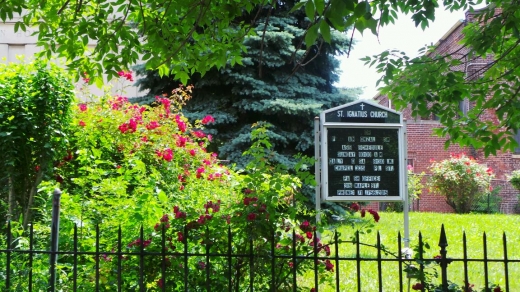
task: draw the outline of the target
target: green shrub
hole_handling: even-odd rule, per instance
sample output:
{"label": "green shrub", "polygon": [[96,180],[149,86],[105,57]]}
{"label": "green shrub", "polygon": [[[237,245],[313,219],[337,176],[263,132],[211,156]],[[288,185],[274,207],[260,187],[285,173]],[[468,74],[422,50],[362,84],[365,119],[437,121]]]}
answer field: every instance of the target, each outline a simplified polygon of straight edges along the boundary
{"label": "green shrub", "polygon": [[[253,146],[243,154],[252,157],[246,168],[238,172],[220,164],[215,154],[205,151],[212,138],[204,133],[204,125],[213,121],[209,115],[191,125],[177,108],[182,101],[158,97],[155,106],[141,106],[130,103],[122,96],[102,98],[99,102],[80,103],[74,106],[67,154],[54,163],[55,179],[44,181],[39,189],[42,214],[33,226],[38,230],[35,241],[48,245],[51,202],[50,195],[56,186],[62,188],[59,251],[71,251],[75,249],[83,253],[76,258],[69,254],[62,254],[58,260],[58,290],[73,291],[73,269],[77,268],[77,291],[94,291],[96,286],[96,271],[100,275],[98,284],[106,290],[116,289],[119,258],[122,266],[122,286],[124,291],[135,291],[139,289],[139,268],[144,266],[144,283],[147,291],[157,291],[166,285],[166,290],[205,291],[206,280],[211,277],[213,291],[225,290],[228,284],[226,277],[230,275],[225,258],[213,257],[209,263],[206,254],[228,251],[228,227],[233,235],[232,254],[247,254],[252,251],[256,257],[233,258],[231,279],[234,291],[245,291],[252,284],[255,290],[264,291],[272,284],[279,291],[291,290],[293,272],[314,269],[316,263],[320,273],[320,282],[329,279],[335,266],[329,259],[313,260],[313,246],[316,240],[318,256],[328,256],[332,239],[316,238],[313,232],[323,230],[303,218],[311,218],[316,214],[305,207],[302,184],[313,184],[314,178],[308,171],[314,159],[299,157],[300,162],[293,169],[271,162],[275,154],[268,138],[267,123],[258,123],[252,133]],[[344,222],[359,230],[372,227],[373,218],[379,220],[377,212],[360,208],[357,204],[345,215]],[[165,251],[163,242],[170,251],[186,252],[192,254],[187,261],[178,255],[168,255],[165,262],[162,257],[145,256],[142,261],[135,255],[128,254],[118,257],[113,251],[154,253]],[[294,235],[296,236],[295,251],[298,257],[310,256],[308,260],[283,258],[272,265],[272,243],[276,246],[275,254],[292,255]],[[23,248],[27,240],[27,232],[16,223],[16,239],[13,248]],[[27,256],[14,256],[12,265],[19,276],[25,265]],[[44,255],[38,255],[33,270],[40,272],[49,266]],[[29,290],[22,276],[12,286],[21,291]],[[273,274],[272,266],[277,270],[275,284],[266,280]],[[189,272],[188,287],[183,287],[185,269]],[[35,290],[45,290],[46,283],[38,281]],[[254,267],[254,279],[250,277],[249,267]],[[78,241],[73,242],[76,228]],[[96,251],[102,252],[102,256],[95,256]]]}
{"label": "green shrub", "polygon": [[[410,165],[408,165],[407,172],[407,183],[408,199],[410,207],[414,200],[418,199],[422,193],[424,186],[422,182],[423,178],[424,178],[425,174],[424,172],[420,173],[414,173],[414,168]],[[401,212],[403,211],[403,202],[390,202],[386,203],[381,203],[384,207],[382,208],[386,211]]]}
{"label": "green shrub", "polygon": [[0,64],[0,151],[2,155],[0,161],[0,195],[2,199],[0,206],[0,216],[9,220],[17,221],[22,218],[24,228],[31,222],[35,206],[35,198],[40,182],[54,176],[53,164],[64,156],[68,138],[68,126],[71,120],[71,106],[75,97],[73,84],[65,71],[54,64],[43,60],[28,62],[22,61],[18,63]]}
{"label": "green shrub", "polygon": [[490,188],[490,184],[491,180],[494,176],[492,169],[478,163],[475,159],[464,154],[451,154],[451,158],[437,162],[433,161],[429,169],[432,175],[428,184],[431,191],[445,197],[447,203],[458,213],[469,213],[473,204],[482,196],[487,193]]}
{"label": "green shrub", "polygon": [[508,179],[511,184],[515,189],[520,190],[520,170],[514,170],[508,177]]}
{"label": "green shrub", "polygon": [[491,191],[484,195],[477,198],[472,207],[471,212],[478,213],[482,213],[493,214],[500,213],[500,206],[502,198],[499,194],[502,187],[496,187]]}

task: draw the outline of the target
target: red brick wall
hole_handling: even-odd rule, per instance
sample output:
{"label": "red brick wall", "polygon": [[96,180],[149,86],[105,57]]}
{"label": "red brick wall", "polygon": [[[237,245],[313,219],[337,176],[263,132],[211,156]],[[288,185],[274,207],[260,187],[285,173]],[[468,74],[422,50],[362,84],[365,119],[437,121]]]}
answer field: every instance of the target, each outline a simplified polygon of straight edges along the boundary
{"label": "red brick wall", "polygon": [[[468,153],[468,149],[463,149],[456,145],[451,145],[448,149],[444,150],[445,139],[434,136],[432,134],[433,129],[439,127],[438,121],[406,120],[407,143],[407,148],[408,158],[413,164],[414,168],[414,172],[419,173],[423,172],[428,173],[428,168],[431,164],[431,160],[439,161],[449,158],[451,153],[459,153],[463,152]],[[447,204],[442,196],[431,194],[426,190],[423,190],[423,193],[420,197],[419,201],[414,206],[415,210],[433,212],[453,212],[452,208]],[[424,180],[426,182],[427,176]]]}
{"label": "red brick wall", "polygon": [[[451,145],[448,149],[444,149],[445,138],[433,137],[432,130],[440,125],[432,116],[416,119],[411,116],[409,109],[400,110],[407,121],[407,143],[408,159],[413,161],[415,172],[419,173],[423,171],[427,173],[431,158],[438,161],[449,158],[450,153],[465,153],[474,157],[482,164],[486,165],[494,170],[496,177],[492,183],[493,187],[501,187],[499,195],[502,199],[500,210],[505,213],[515,213],[518,203],[518,192],[507,182],[507,177],[513,170],[520,169],[520,155],[514,155],[510,153],[499,153],[495,156],[485,157],[481,151]],[[460,45],[464,23],[462,22],[452,28],[452,30],[439,41],[435,50],[431,55],[451,55],[464,61],[461,65],[452,69],[456,70],[465,71],[468,78],[473,79],[478,77],[485,68],[484,64],[491,61],[491,57],[468,60],[467,55],[468,50]],[[414,204],[413,209],[421,211],[444,212],[453,212],[452,208],[446,204],[443,197],[429,193],[424,189],[420,200]],[[497,122],[495,112],[491,110],[484,113],[481,119]],[[387,97],[381,95],[375,98],[381,104],[393,108]],[[474,19],[474,14],[466,13],[467,22]],[[465,106],[472,107],[471,103]]]}
{"label": "red brick wall", "polygon": [[[426,120],[406,120],[407,146],[407,157],[414,167],[414,172],[419,173],[424,172],[427,174],[423,180],[425,184],[429,173],[428,168],[431,164],[431,160],[439,161],[449,158],[451,153],[465,153],[474,157],[482,164],[492,168],[496,176],[492,183],[493,188],[500,187],[499,195],[502,199],[500,206],[500,211],[504,213],[513,213],[517,212],[518,198],[519,191],[513,188],[507,180],[507,175],[516,169],[520,169],[520,156],[500,152],[495,156],[485,157],[481,151],[475,151],[468,148],[462,148],[457,145],[452,145],[447,149],[444,148],[445,138],[440,138],[432,135],[433,129],[441,125],[436,121]],[[430,193],[425,187],[418,201],[415,201],[411,207],[414,211],[437,212],[453,212],[453,209],[447,204],[442,196]],[[379,210],[379,203],[373,202],[366,207]]]}
{"label": "red brick wall", "polygon": [[[495,178],[492,183],[494,188],[501,187],[499,195],[502,199],[500,206],[500,211],[504,213],[513,213],[517,212],[518,198],[519,191],[513,188],[506,178],[513,170],[520,169],[520,155],[514,155],[510,152],[504,153],[499,151],[496,156],[485,157],[482,151],[478,151],[468,148],[462,148],[456,145],[452,145],[447,149],[444,148],[446,138],[440,138],[433,135],[433,129],[440,126],[439,122],[431,120],[420,120],[410,119],[409,109],[404,109],[403,115],[409,117],[406,121],[407,145],[407,158],[413,163],[415,173],[424,172],[428,174],[428,168],[432,159],[438,161],[449,158],[451,153],[465,153],[472,156],[477,159],[480,163],[492,168],[495,174]],[[430,193],[425,189],[420,197],[419,201],[412,206],[413,210],[419,211],[438,212],[453,212],[453,210],[445,201],[443,197]],[[388,99],[381,95],[378,100],[383,105],[388,106]],[[371,204],[370,207],[377,208],[377,204]]]}
{"label": "red brick wall", "polygon": [[[520,169],[520,157],[516,157],[510,153],[505,153],[499,152],[496,156],[484,157],[482,151],[477,151],[467,148],[462,148],[456,145],[450,145],[449,149],[444,149],[444,144],[446,140],[432,135],[432,132],[435,127],[439,127],[439,123],[435,121],[411,120],[407,120],[407,145],[408,159],[413,161],[414,170],[417,174],[423,172],[428,173],[428,169],[431,159],[438,161],[449,158],[451,153],[465,153],[474,157],[482,164],[492,168],[495,174],[495,178],[492,183],[494,188],[500,187],[501,189],[499,194],[502,199],[500,210],[505,213],[513,213],[518,202],[517,196],[519,192],[513,188],[507,180],[507,175],[516,169]],[[413,206],[420,211],[445,212],[453,212],[452,208],[445,203],[444,198],[437,195],[429,194],[428,190],[424,190],[417,205]]]}

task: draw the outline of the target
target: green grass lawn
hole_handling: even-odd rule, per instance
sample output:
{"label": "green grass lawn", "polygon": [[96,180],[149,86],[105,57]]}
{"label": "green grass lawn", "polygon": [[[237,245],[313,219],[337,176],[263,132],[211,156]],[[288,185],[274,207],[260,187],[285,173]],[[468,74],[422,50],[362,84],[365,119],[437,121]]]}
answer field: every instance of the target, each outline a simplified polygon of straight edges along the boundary
{"label": "green grass lawn", "polygon": [[[431,258],[439,254],[439,237],[442,223],[444,225],[448,241],[447,256],[454,259],[463,259],[463,234],[465,231],[467,246],[467,258],[483,260],[484,256],[484,244],[483,235],[486,234],[487,254],[487,259],[504,259],[503,234],[507,236],[507,252],[508,259],[520,260],[520,216],[499,214],[493,215],[471,214],[466,215],[434,213],[422,213],[414,212],[409,215],[410,241],[410,246],[417,246],[419,232],[421,232],[423,240],[430,245],[430,249],[426,251],[426,257]],[[381,242],[386,248],[394,253],[398,253],[397,235],[399,231],[404,238],[404,218],[402,213],[381,213],[381,218],[371,233],[362,235],[359,241],[375,245],[377,230],[380,234]],[[378,270],[376,261],[362,261],[361,266],[361,291],[378,291]],[[356,261],[340,262],[339,268],[340,274],[340,291],[358,291],[356,280]],[[383,291],[399,291],[399,268],[397,263],[385,261],[382,265],[382,281]],[[477,261],[468,263],[469,282],[479,289],[484,287],[484,261]],[[495,283],[505,288],[505,279],[504,264],[489,262],[488,267],[490,284]],[[520,263],[508,263],[510,291],[520,291]],[[464,280],[463,262],[453,262],[448,269],[448,279],[462,286]],[[354,244],[340,244],[339,251],[339,257],[354,257],[356,253]],[[360,251],[363,258],[377,258],[376,248],[362,247]],[[340,230],[343,239],[350,237],[353,233],[352,229],[343,226]],[[313,274],[309,272],[302,281],[313,283],[314,278]],[[334,291],[334,289],[323,285],[319,291]],[[408,291],[408,281],[404,280],[404,291]],[[417,280],[411,278],[410,283],[414,284]]]}

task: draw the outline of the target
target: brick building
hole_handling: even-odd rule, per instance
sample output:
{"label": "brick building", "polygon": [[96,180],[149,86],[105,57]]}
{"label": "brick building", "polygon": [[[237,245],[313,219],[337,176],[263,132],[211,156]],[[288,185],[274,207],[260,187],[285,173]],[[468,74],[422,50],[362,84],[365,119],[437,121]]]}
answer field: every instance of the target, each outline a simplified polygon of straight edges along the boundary
{"label": "brick building", "polygon": [[[415,118],[411,116],[409,108],[402,111],[407,124],[408,164],[413,166],[416,173],[424,172],[428,173],[428,167],[431,159],[438,161],[449,158],[450,153],[459,153],[463,152],[476,158],[480,163],[492,168],[496,176],[492,183],[494,188],[500,187],[499,195],[501,199],[499,210],[504,213],[515,213],[518,209],[518,191],[507,181],[507,177],[513,170],[520,169],[520,147],[513,152],[497,152],[496,156],[485,157],[482,151],[467,147],[462,148],[452,144],[448,149],[443,148],[446,139],[433,136],[432,130],[441,125],[434,116]],[[473,13],[467,12],[464,19],[456,23],[436,44],[435,54],[445,55],[452,53],[465,56],[468,50],[460,45],[462,37],[462,30],[467,22],[472,21],[478,11]],[[453,212],[452,208],[445,202],[443,197],[429,193],[424,189],[419,200],[412,205],[413,210],[437,212]],[[476,78],[492,59],[474,59],[465,61],[458,69],[466,73],[467,78]],[[394,108],[386,96],[379,95],[375,97],[376,101],[390,108]],[[460,109],[464,112],[473,105],[465,101],[460,103]],[[492,120],[497,118],[493,112],[487,112],[482,118]],[[520,141],[520,137],[517,133],[517,141]]]}

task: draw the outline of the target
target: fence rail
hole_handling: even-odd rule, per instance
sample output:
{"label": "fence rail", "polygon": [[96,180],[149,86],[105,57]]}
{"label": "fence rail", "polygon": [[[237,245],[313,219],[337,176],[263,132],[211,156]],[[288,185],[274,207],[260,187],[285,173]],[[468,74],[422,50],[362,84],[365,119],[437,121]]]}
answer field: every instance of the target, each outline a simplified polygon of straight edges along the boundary
{"label": "fence rail", "polygon": [[[72,233],[72,250],[61,251],[36,249],[33,228],[29,230],[26,244],[27,248],[18,248],[16,242],[21,238],[12,238],[11,223],[7,223],[5,238],[6,248],[0,250],[4,291],[55,291],[59,290],[74,291],[104,291],[108,290],[129,291],[281,291],[280,278],[284,276],[285,290],[297,291],[304,283],[318,291],[408,291],[414,282],[416,290],[427,291],[429,281],[419,276],[411,282],[410,276],[415,268],[415,275],[425,275],[430,264],[435,264],[440,272],[440,280],[437,284],[442,291],[449,291],[449,273],[463,269],[463,284],[460,291],[472,291],[468,273],[476,263],[482,266],[482,286],[491,287],[490,270],[497,272],[496,263],[504,266],[499,273],[504,279],[499,291],[515,291],[510,280],[519,281],[520,274],[509,275],[511,266],[518,266],[520,260],[508,258],[508,243],[505,233],[502,238],[503,258],[488,258],[487,239],[483,234],[483,258],[469,258],[465,234],[462,241],[463,258],[449,258],[447,237],[443,226],[440,233],[439,256],[426,259],[425,244],[420,233],[414,261],[402,254],[402,239],[399,233],[396,238],[397,248],[393,252],[382,247],[379,233],[373,246],[374,254],[366,253],[367,244],[361,243],[358,234],[351,240],[341,240],[336,232],[329,243],[320,244],[314,236],[314,246],[305,254],[297,253],[297,235],[292,231],[292,242],[289,249],[280,249],[272,239],[266,252],[258,252],[250,239],[248,247],[237,248],[231,228],[227,230],[227,240],[219,251],[204,245],[197,253],[187,248],[192,242],[184,241],[182,250],[173,251],[168,249],[168,239],[162,231],[160,250],[148,250],[147,240],[141,227],[137,243],[124,246],[120,228],[117,233],[117,248],[113,250],[104,250],[98,226],[95,231],[95,240],[93,250],[81,250],[77,226]],[[293,267],[285,275],[279,267],[292,262]],[[326,245],[332,248],[330,254],[323,256],[319,251]],[[333,265],[333,269],[320,268],[326,260]],[[245,267],[240,275],[235,272],[237,266]],[[324,277],[333,278],[328,284],[321,283]],[[372,285],[367,285],[366,277],[371,278]],[[42,270],[48,269],[48,274],[41,274]],[[345,246],[351,247],[344,252]],[[184,229],[185,235],[190,231]],[[476,279],[471,279],[474,284]]]}

